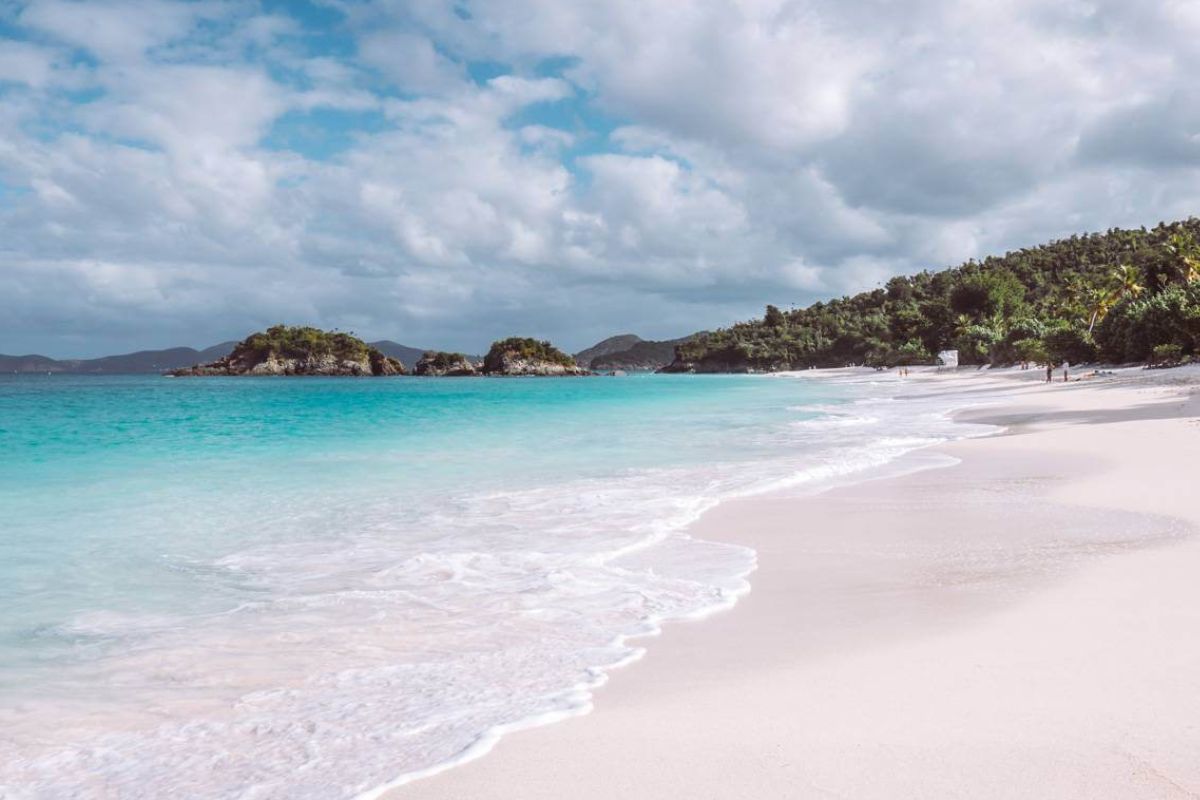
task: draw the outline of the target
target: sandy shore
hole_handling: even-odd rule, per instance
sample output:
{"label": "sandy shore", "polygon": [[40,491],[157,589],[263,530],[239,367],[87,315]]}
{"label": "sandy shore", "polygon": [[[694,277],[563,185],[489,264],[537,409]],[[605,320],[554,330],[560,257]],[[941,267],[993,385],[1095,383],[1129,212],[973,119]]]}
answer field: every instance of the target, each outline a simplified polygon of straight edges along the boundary
{"label": "sandy shore", "polygon": [[705,621],[670,625],[639,664],[615,672],[589,715],[506,736],[487,757],[393,791],[388,798],[946,798],[951,797],[1200,798],[1200,537],[1200,422],[1183,386],[1196,375],[1176,370],[1045,386],[1034,375],[915,377],[933,391],[958,394],[1004,386],[1004,405],[972,414],[1008,426],[1008,435],[957,442],[938,449],[960,463],[841,488],[813,497],[766,496],[721,505],[697,524],[696,536],[748,543],[760,553],[752,591],[734,610]]}

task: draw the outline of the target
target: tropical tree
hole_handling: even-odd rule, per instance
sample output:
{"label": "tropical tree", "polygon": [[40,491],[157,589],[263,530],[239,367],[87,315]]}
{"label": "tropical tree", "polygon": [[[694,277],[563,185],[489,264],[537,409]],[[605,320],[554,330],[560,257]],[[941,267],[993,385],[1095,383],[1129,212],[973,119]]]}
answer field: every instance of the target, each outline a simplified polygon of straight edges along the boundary
{"label": "tropical tree", "polygon": [[1200,246],[1191,232],[1186,230],[1173,233],[1166,243],[1165,248],[1175,263],[1175,267],[1180,277],[1187,283],[1200,281]]}
{"label": "tropical tree", "polygon": [[1049,356],[1043,343],[1040,339],[1031,338],[1017,340],[1013,346],[1013,351],[1017,359],[1024,362],[1041,363],[1048,363]]}
{"label": "tropical tree", "polygon": [[1144,290],[1138,270],[1128,264],[1122,264],[1113,270],[1108,277],[1106,286],[1092,289],[1087,292],[1088,304],[1090,311],[1088,329],[1088,334],[1092,333],[1098,321],[1103,320],[1115,305],[1126,299],[1136,299]]}
{"label": "tropical tree", "polygon": [[1115,269],[1112,276],[1119,299],[1124,299],[1128,297],[1136,298],[1142,294],[1145,288],[1141,281],[1141,276],[1138,270],[1129,264],[1122,264]]}
{"label": "tropical tree", "polygon": [[1090,309],[1089,321],[1087,331],[1091,334],[1097,322],[1105,317],[1116,301],[1111,290],[1104,288],[1095,288],[1088,291],[1088,305]]}

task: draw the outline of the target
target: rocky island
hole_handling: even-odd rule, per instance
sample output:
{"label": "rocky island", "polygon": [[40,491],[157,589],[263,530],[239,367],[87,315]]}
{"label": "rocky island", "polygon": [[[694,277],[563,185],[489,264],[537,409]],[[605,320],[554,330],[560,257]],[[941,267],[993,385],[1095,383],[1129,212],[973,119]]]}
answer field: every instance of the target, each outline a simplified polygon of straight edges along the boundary
{"label": "rocky island", "polygon": [[513,337],[493,343],[483,362],[482,373],[489,376],[584,376],[592,374],[589,370],[579,366],[573,358],[559,350],[549,342],[530,338]]}
{"label": "rocky island", "polygon": [[480,366],[472,362],[465,354],[439,351],[428,351],[415,363],[414,374],[418,376],[433,377],[465,377],[480,376]]}
{"label": "rocky island", "polygon": [[168,375],[180,377],[203,376],[392,376],[406,374],[405,367],[399,360],[389,357],[352,335],[341,332],[329,332],[310,327],[276,325],[263,332],[255,333],[236,345],[229,355],[214,361],[169,371]]}

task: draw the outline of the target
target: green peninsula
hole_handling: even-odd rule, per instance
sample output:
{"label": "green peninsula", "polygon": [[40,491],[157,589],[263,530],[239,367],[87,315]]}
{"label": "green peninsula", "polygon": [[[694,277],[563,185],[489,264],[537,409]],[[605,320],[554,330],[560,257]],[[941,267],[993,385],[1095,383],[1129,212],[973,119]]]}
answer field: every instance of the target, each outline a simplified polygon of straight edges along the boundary
{"label": "green peninsula", "polygon": [[940,271],[892,278],[878,289],[786,311],[769,305],[763,318],[739,323],[679,344],[665,372],[763,372],[853,365],[886,366],[933,363],[939,350],[957,349],[960,363],[977,365],[1025,362],[1126,363],[1189,357],[1200,353],[1200,220],[1194,218],[1154,227],[1077,236]]}

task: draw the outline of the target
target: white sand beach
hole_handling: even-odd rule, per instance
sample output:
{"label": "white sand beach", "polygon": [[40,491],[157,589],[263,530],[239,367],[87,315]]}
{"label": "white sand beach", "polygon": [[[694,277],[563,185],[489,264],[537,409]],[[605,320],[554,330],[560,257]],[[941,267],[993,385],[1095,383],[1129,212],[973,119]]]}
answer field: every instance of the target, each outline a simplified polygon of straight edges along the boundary
{"label": "white sand beach", "polygon": [[756,497],[723,504],[700,520],[695,536],[750,544],[759,554],[752,592],[731,610],[704,621],[669,625],[638,663],[614,672],[587,715],[504,737],[488,756],[391,791],[389,798],[923,798],[1186,798],[1200,794],[1200,542],[1190,534],[1200,525],[1200,420],[1187,392],[1200,373],[1182,369],[1157,372],[1130,371],[1068,384],[1043,385],[1037,371],[913,376],[932,392],[960,393],[1006,386],[1004,404],[969,414],[1008,426],[1007,434],[953,443],[937,450],[959,463],[837,488],[820,495]]}

